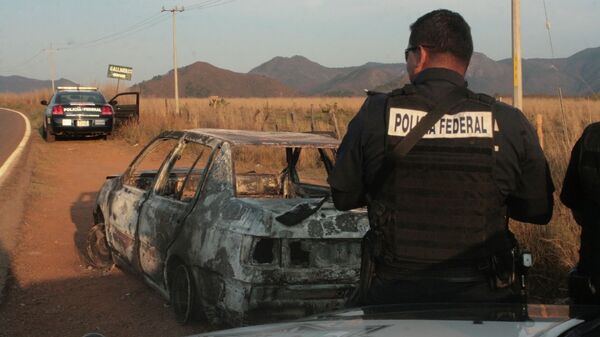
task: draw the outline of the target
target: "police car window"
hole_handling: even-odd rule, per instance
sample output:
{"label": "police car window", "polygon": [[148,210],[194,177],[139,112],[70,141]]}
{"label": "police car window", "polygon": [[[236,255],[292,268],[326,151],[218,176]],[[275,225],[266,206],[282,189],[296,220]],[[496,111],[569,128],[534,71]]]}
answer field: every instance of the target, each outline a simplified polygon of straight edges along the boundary
{"label": "police car window", "polygon": [[124,184],[146,190],[150,190],[162,164],[172,151],[178,144],[178,139],[160,139],[153,142],[135,162],[132,166],[130,171],[125,175],[123,180]]}
{"label": "police car window", "polygon": [[96,92],[82,92],[78,93],[65,93],[57,95],[56,104],[68,104],[81,103],[102,104],[106,104],[105,100],[101,94]]}
{"label": "police car window", "polygon": [[157,189],[157,194],[187,202],[191,201],[195,197],[197,190],[201,187],[205,169],[211,152],[211,148],[198,143],[188,142],[174,157],[167,177]]}

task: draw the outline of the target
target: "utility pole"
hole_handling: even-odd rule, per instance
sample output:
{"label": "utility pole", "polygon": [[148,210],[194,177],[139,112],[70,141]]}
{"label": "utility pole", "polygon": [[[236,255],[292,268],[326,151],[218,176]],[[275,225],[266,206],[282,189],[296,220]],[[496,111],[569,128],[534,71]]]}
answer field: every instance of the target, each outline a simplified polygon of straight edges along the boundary
{"label": "utility pole", "polygon": [[512,0],[512,47],[513,69],[513,106],[521,110],[522,110],[523,97],[522,78],[522,69],[521,46],[521,37],[520,32],[521,28],[520,11],[520,0]]}
{"label": "utility pole", "polygon": [[161,12],[168,11],[172,13],[172,18],[173,18],[172,22],[173,44],[173,57],[174,79],[175,103],[175,113],[180,116],[179,104],[178,81],[177,59],[176,38],[176,13],[185,11],[183,6],[180,8],[177,6],[171,9],[165,9],[163,5]]}
{"label": "utility pole", "polygon": [[49,46],[51,47],[43,50],[48,53],[48,57],[50,66],[50,74],[52,86],[52,91],[54,94],[55,90],[55,85],[56,71],[54,53],[59,49],[52,48],[52,45]]}

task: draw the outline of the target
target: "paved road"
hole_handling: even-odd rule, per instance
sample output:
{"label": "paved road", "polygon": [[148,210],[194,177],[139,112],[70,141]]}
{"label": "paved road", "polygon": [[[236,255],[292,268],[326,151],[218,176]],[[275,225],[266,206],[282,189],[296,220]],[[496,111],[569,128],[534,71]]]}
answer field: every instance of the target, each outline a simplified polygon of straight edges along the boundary
{"label": "paved road", "polygon": [[30,167],[27,160],[19,160],[26,151],[26,145],[30,134],[28,122],[17,112],[4,109],[0,109],[0,225],[0,303],[3,303],[3,291],[6,284],[11,266],[11,257],[9,252],[13,250],[16,245],[17,235],[22,219],[23,207],[26,191],[29,186]]}
{"label": "paved road", "polygon": [[26,126],[25,120],[17,113],[9,110],[0,109],[0,168],[17,147],[25,134]]}

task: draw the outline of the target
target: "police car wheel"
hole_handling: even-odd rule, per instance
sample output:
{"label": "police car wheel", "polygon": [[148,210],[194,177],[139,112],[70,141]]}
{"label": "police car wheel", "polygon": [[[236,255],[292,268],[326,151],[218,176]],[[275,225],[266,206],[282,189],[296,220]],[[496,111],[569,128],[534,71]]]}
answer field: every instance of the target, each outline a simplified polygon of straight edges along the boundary
{"label": "police car wheel", "polygon": [[176,321],[182,325],[188,323],[191,319],[193,315],[194,301],[195,293],[192,275],[191,274],[188,268],[185,264],[178,264],[175,268],[171,275],[171,279],[169,283],[170,302],[175,314]]}
{"label": "police car wheel", "polygon": [[50,132],[45,128],[44,127],[42,134],[43,132],[43,136],[46,142],[54,142],[56,140],[56,136]]}

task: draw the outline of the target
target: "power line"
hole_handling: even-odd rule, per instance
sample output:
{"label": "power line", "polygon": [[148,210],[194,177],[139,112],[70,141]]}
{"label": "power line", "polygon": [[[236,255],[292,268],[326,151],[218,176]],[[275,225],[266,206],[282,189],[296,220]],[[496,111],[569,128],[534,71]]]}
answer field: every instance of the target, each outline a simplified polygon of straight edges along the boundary
{"label": "power line", "polygon": [[[551,66],[555,71],[556,79],[558,90],[560,107],[561,111],[561,115],[563,120],[563,136],[567,145],[570,141],[570,135],[567,123],[566,122],[566,118],[564,109],[562,89],[559,74],[558,68],[553,63]],[[552,42],[552,38],[550,26],[550,23],[547,12],[546,1],[542,0],[543,4],[544,11],[545,17],[545,26],[548,34],[549,44],[551,52],[551,58],[553,62],[555,58],[553,44]]]}
{"label": "power line", "polygon": [[100,37],[95,39],[74,44],[59,48],[61,50],[69,50],[89,47],[93,47],[97,46],[118,40],[138,32],[152,27],[163,21],[165,21],[169,18],[164,16],[160,13],[159,13],[138,22],[139,23],[134,24],[123,30]]}
{"label": "power line", "polygon": [[210,8],[219,6],[227,4],[236,1],[234,0],[206,0],[201,2],[194,4],[186,6],[187,11],[188,10],[196,10]]}
{"label": "power line", "polygon": [[[63,45],[58,47],[52,48],[52,52],[71,50],[85,48],[92,48],[119,40],[144,30],[151,28],[164,21],[168,20],[168,16],[164,16],[162,12],[141,20],[133,24],[122,30],[90,40]],[[26,68],[34,61],[40,57],[43,53],[49,51],[46,49],[42,49],[29,58],[19,63],[11,65],[0,66],[0,71],[7,72],[17,72]],[[234,0],[206,0],[194,3],[186,7],[186,10],[200,10],[224,5],[236,1]]]}
{"label": "power line", "polygon": [[37,53],[29,58],[20,63],[12,65],[4,66],[0,66],[0,70],[2,71],[9,72],[15,72],[26,68],[28,65],[45,52],[44,48]]}

